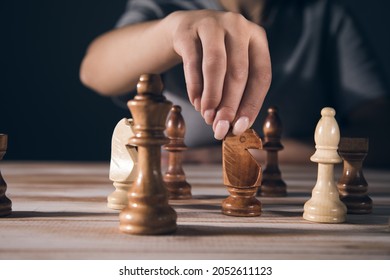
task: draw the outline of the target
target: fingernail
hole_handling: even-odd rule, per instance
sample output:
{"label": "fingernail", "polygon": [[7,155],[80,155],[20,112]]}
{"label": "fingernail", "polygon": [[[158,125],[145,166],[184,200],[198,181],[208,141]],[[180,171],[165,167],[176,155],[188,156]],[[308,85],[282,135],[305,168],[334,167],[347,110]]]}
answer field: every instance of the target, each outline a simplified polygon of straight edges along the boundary
{"label": "fingernail", "polygon": [[201,106],[200,102],[200,98],[195,98],[193,102],[193,104],[195,108],[196,111],[200,111],[200,104]]}
{"label": "fingernail", "polygon": [[219,120],[215,128],[214,136],[216,140],[221,140],[225,137],[229,130],[230,126],[229,122],[225,120]]}
{"label": "fingernail", "polygon": [[211,125],[213,123],[215,116],[215,110],[211,109],[207,110],[206,110],[203,115],[204,118],[206,123],[209,125]]}
{"label": "fingernail", "polygon": [[235,135],[240,135],[244,132],[249,128],[249,121],[248,117],[240,117],[235,123],[233,127],[232,133]]}

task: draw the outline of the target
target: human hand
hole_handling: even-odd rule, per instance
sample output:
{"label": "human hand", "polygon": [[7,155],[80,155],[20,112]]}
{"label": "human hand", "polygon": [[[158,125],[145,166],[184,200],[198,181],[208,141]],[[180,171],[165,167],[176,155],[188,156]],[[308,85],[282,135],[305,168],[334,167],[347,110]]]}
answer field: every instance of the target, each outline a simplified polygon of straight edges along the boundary
{"label": "human hand", "polygon": [[224,138],[231,126],[234,135],[240,135],[253,124],[259,112],[271,82],[271,65],[266,34],[263,28],[245,19],[242,15],[231,12],[223,12],[207,10],[198,11],[182,11],[174,12],[165,19],[169,28],[169,38],[175,51],[182,59],[189,98],[196,110],[200,111],[207,124],[212,124],[215,138],[220,140]]}

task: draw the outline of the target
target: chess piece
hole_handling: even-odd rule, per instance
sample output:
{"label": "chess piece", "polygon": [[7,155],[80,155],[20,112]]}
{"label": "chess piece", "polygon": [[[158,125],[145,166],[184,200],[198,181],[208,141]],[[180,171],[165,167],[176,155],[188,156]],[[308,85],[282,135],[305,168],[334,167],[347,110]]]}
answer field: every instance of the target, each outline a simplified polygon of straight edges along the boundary
{"label": "chess piece", "polygon": [[187,199],[191,198],[191,185],[186,181],[186,177],[182,167],[182,152],[188,149],[184,143],[185,129],[185,123],[181,113],[181,106],[174,105],[171,110],[167,120],[166,134],[170,141],[163,148],[168,151],[168,169],[165,174],[164,178],[170,199]]}
{"label": "chess piece", "polygon": [[341,138],[338,151],[344,162],[343,169],[343,173],[337,184],[341,200],[347,207],[348,213],[355,214],[367,214],[372,212],[372,199],[367,195],[368,187],[367,181],[365,180],[362,169],[363,162],[368,152],[368,138]]}
{"label": "chess piece", "polygon": [[252,129],[248,129],[241,136],[236,136],[229,132],[223,142],[223,176],[224,184],[227,188],[230,194],[231,195],[222,202],[222,210],[223,214],[233,216],[259,216],[261,213],[261,202],[255,198],[257,189],[260,185],[261,181],[261,167],[256,161],[247,149],[262,149],[262,143],[256,132]]}
{"label": "chess piece", "polygon": [[124,118],[118,122],[114,130],[112,138],[111,155],[109,178],[113,183],[115,190],[107,198],[107,207],[117,210],[120,210],[124,208],[128,205],[128,201],[127,194],[137,175],[137,152],[136,147],[127,144],[129,138],[135,136],[132,128],[133,124],[133,120]]}
{"label": "chess piece", "polygon": [[283,147],[280,141],[282,132],[282,124],[276,107],[270,107],[268,110],[268,115],[265,120],[263,127],[264,137],[263,145],[263,149],[267,152],[267,157],[266,166],[263,172],[263,177],[261,186],[258,190],[258,194],[262,196],[271,197],[277,197],[286,196],[286,183],[282,179],[281,173],[279,169],[278,162],[278,152],[283,149]]}
{"label": "chess piece", "polygon": [[120,230],[125,233],[134,234],[142,234],[146,235],[170,233],[176,231],[176,221],[177,217],[176,213],[168,203],[168,195],[162,178],[161,169],[161,145],[166,144],[170,141],[165,137],[164,132],[167,115],[172,105],[162,94],[163,85],[159,75],[145,74],[141,76],[137,85],[137,95],[127,103],[135,123],[133,128],[135,135],[129,139],[129,144],[137,146],[138,150],[138,175],[128,193],[128,205],[120,214]]}
{"label": "chess piece", "polygon": [[[10,199],[6,196],[7,185],[2,176],[1,171],[0,174],[0,217],[2,216],[6,216],[10,214],[11,214],[12,209],[12,203]],[[0,159],[1,161],[3,157],[6,152],[7,148],[7,135],[3,134],[0,134]]]}
{"label": "chess piece", "polygon": [[335,112],[334,108],[324,107],[321,112],[322,117],[316,126],[315,133],[316,152],[310,159],[314,162],[318,162],[318,173],[316,185],[313,189],[311,199],[306,202],[304,206],[304,211],[303,218],[310,221],[325,223],[341,223],[345,221],[347,209],[345,205],[340,201],[338,191],[334,179],[334,164],[341,162],[341,159],[337,152],[338,145],[340,138],[340,134],[338,125],[334,117],[335,116]]}

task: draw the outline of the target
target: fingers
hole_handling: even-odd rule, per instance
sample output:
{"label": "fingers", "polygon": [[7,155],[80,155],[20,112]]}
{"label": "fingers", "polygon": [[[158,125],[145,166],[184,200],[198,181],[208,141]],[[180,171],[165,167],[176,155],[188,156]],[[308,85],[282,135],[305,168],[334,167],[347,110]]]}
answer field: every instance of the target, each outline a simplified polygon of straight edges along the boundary
{"label": "fingers", "polygon": [[212,124],[215,117],[216,109],[221,101],[224,84],[226,69],[226,62],[225,35],[224,30],[212,21],[216,21],[212,19],[205,20],[199,27],[198,33],[202,46],[202,55],[203,53],[202,62],[203,84],[203,90],[201,98],[201,113],[207,124]]}
{"label": "fingers", "polygon": [[197,111],[200,111],[207,124],[212,124],[215,116],[215,112],[221,100],[224,80],[226,71],[226,52],[224,38],[224,29],[220,28],[213,18],[205,18],[199,23],[195,32],[180,32],[180,36],[175,39],[175,51],[182,57],[187,89],[190,101],[194,106]]}
{"label": "fingers", "polygon": [[198,34],[184,33],[183,35],[176,39],[175,46],[175,50],[182,58],[183,62],[183,66],[187,90],[190,102],[191,102],[197,111],[200,111],[201,98],[203,89],[202,62],[202,47],[199,41]]}
{"label": "fingers", "polygon": [[[260,110],[271,83],[271,64],[266,35],[263,29],[258,27],[246,47],[235,44],[227,44],[233,51],[228,53],[228,66],[222,100],[217,112],[213,127],[216,139],[221,140],[225,137],[231,126],[226,127],[226,122],[232,125],[232,132],[236,135],[240,135],[253,124]],[[244,50],[245,54],[241,53],[237,49],[237,47]]]}
{"label": "fingers", "polygon": [[249,57],[250,61],[248,81],[241,102],[237,111],[236,121],[233,127],[233,134],[238,135],[242,133],[253,124],[261,108],[271,83],[271,79],[272,75],[271,70],[271,61],[265,33],[262,29],[259,29],[257,36],[252,36],[249,46]]}
{"label": "fingers", "polygon": [[248,48],[248,39],[238,34],[226,34],[227,67],[224,83],[223,94],[213,125],[215,139],[223,139],[227,133],[233,120],[235,119],[238,108],[242,98],[242,94],[245,90],[246,85],[248,78],[249,67]]}
{"label": "fingers", "polygon": [[243,16],[233,13],[227,13],[208,11],[197,11],[192,13],[177,13],[173,19],[179,19],[179,24],[172,24],[177,27],[174,38],[174,50],[182,57],[186,82],[189,98],[196,110],[200,111],[207,124],[213,124],[214,137],[220,140],[225,137],[231,127],[234,135],[238,135],[242,133],[253,124],[258,114],[270,85],[271,77],[271,67],[267,39],[264,29],[246,20]]}

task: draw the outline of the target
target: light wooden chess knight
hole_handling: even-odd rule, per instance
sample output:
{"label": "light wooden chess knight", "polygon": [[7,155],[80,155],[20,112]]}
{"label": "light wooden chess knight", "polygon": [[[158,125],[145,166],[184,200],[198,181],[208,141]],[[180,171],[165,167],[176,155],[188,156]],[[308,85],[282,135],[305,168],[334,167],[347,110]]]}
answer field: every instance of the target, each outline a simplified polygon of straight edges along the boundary
{"label": "light wooden chess knight", "polygon": [[342,162],[337,152],[338,146],[340,138],[340,134],[338,125],[334,117],[335,115],[335,109],[328,107],[324,107],[321,112],[322,117],[318,123],[315,130],[315,136],[316,150],[315,154],[311,157],[311,161],[318,163],[318,174],[316,184],[312,191],[312,196],[310,200],[305,203],[303,218],[310,221],[325,223],[341,223],[345,221],[347,209],[345,205],[340,200],[338,191],[334,179],[334,164]]}
{"label": "light wooden chess knight", "polygon": [[119,121],[114,130],[112,138],[111,157],[109,177],[113,184],[116,190],[108,196],[107,201],[108,201],[107,206],[112,209],[120,210],[124,208],[128,205],[128,197],[127,199],[128,192],[136,177],[137,173],[137,163],[138,159],[136,147],[127,144],[129,138],[134,136],[133,128],[133,120],[124,118]]}
{"label": "light wooden chess knight", "polygon": [[223,176],[224,184],[228,189],[230,196],[222,202],[222,212],[227,215],[234,216],[257,216],[261,215],[261,202],[255,198],[256,192],[261,182],[261,167],[247,149],[262,149],[262,144],[261,140],[253,129],[248,129],[241,136],[236,136],[229,132],[223,142]]}
{"label": "light wooden chess knight", "polygon": [[[6,195],[7,186],[0,172],[0,216],[6,216],[10,214],[11,214],[12,209],[12,203],[11,201]],[[0,134],[0,159],[1,161],[3,157],[6,152],[7,148],[7,141],[8,137],[4,134]]]}
{"label": "light wooden chess knight", "polygon": [[170,233],[176,231],[176,222],[177,216],[175,211],[168,203],[168,195],[162,178],[161,169],[161,145],[166,144],[170,141],[165,137],[164,132],[167,115],[172,105],[162,94],[163,85],[159,75],[145,74],[141,76],[137,85],[137,95],[127,103],[134,121],[134,131],[135,135],[129,139],[129,144],[134,145],[138,147],[138,174],[136,179],[128,194],[128,205],[120,214],[120,230],[125,233],[134,234],[142,234],[146,235]]}

